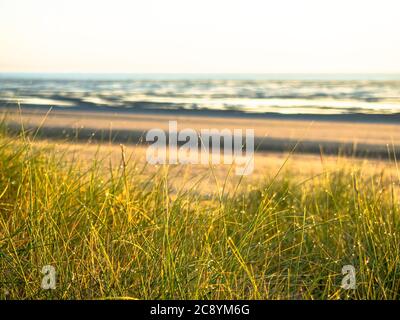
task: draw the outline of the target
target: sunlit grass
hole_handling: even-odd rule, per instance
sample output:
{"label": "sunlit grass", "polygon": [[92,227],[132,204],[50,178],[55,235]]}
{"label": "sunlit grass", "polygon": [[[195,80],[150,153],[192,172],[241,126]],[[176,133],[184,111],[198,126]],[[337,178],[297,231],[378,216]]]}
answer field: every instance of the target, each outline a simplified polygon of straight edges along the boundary
{"label": "sunlit grass", "polygon": [[[0,298],[12,299],[306,299],[398,299],[400,291],[400,269],[398,179],[383,173],[375,175],[349,165],[300,183],[286,170],[249,191],[222,191],[210,185],[211,196],[186,189],[171,188],[171,177],[177,174],[174,167],[160,167],[156,173],[146,174],[146,166],[125,156],[122,148],[120,164],[116,165],[95,157],[89,166],[76,161],[66,161],[66,155],[49,147],[37,146],[24,136],[11,137],[3,132],[0,141]],[[56,290],[41,290],[41,268],[46,265],[55,266],[57,273]],[[342,267],[349,264],[356,268],[357,290],[341,289]]]}

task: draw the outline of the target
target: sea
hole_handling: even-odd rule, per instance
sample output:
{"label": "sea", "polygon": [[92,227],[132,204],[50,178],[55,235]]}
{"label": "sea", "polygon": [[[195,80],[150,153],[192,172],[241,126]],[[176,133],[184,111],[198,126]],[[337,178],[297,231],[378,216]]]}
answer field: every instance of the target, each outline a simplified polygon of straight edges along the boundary
{"label": "sea", "polygon": [[80,108],[120,110],[175,110],[234,111],[238,113],[319,114],[400,114],[400,74],[90,74],[68,73],[0,73],[0,107],[14,105],[18,103],[29,107],[42,106],[65,108]]}

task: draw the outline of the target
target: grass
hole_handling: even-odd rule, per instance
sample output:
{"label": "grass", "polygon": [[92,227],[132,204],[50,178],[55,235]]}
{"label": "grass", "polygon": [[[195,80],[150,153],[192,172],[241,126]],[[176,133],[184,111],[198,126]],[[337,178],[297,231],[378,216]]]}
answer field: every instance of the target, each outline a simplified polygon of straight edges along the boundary
{"label": "grass", "polygon": [[[0,138],[0,293],[1,299],[107,299],[120,298],[143,299],[398,299],[400,294],[400,223],[398,195],[399,179],[385,174],[364,173],[361,168],[343,165],[335,170],[299,183],[295,175],[284,171],[250,190],[235,189],[229,191],[210,185],[211,194],[204,195],[191,189],[171,186],[171,178],[177,175],[178,168],[165,166],[150,174],[146,166],[126,156],[122,147],[120,164],[116,165],[97,155],[85,166],[77,159],[67,161],[68,155],[53,148],[35,144],[29,136],[12,137],[3,132]],[[42,268],[45,264],[55,266],[57,274],[55,290],[41,290]],[[343,265],[354,265],[356,272],[356,290],[341,289]]]}

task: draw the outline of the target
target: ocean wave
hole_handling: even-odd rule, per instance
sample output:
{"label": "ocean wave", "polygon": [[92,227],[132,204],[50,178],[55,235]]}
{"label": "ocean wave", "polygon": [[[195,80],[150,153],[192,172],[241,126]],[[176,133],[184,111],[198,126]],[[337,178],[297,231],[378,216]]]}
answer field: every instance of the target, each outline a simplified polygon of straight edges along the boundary
{"label": "ocean wave", "polygon": [[129,108],[192,109],[231,110],[255,113],[273,112],[282,113],[319,113],[323,114],[354,113],[400,113],[400,81],[341,81],[335,80],[325,81],[276,80],[272,81],[258,80],[118,80],[78,80],[0,79],[0,101],[6,104],[17,101],[31,105],[52,105],[70,107],[78,107],[82,106],[91,107]]}

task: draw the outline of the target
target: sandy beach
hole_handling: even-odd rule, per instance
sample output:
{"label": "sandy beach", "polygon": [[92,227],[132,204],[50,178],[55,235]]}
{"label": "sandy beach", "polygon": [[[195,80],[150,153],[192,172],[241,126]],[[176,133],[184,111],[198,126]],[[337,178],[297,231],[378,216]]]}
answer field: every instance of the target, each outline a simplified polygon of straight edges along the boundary
{"label": "sandy beach", "polygon": [[63,108],[37,108],[21,106],[21,113],[18,108],[2,108],[1,113],[11,129],[19,130],[22,122],[26,130],[36,131],[40,127],[38,138],[86,142],[88,140],[105,143],[114,143],[135,144],[142,143],[146,132],[151,129],[158,128],[168,131],[168,121],[177,121],[179,130],[189,128],[199,131],[203,129],[254,129],[255,135],[255,145],[258,152],[286,152],[292,150],[297,143],[296,153],[310,154],[345,155],[366,158],[380,158],[385,159],[389,157],[388,150],[400,157],[400,134],[399,125],[395,123],[382,121],[364,121],[352,122],[343,117],[341,121],[325,120],[316,118],[316,120],[287,117],[281,115],[281,119],[262,117],[233,116],[227,112],[225,116],[218,115],[175,113],[154,113],[116,112],[96,110],[92,111]]}

